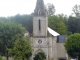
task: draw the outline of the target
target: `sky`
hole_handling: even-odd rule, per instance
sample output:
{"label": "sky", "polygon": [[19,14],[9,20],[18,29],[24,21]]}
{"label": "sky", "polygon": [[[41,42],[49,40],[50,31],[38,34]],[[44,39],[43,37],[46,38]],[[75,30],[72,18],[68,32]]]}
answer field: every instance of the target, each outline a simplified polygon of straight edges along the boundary
{"label": "sky", "polygon": [[[27,14],[32,14],[30,13],[34,12],[35,7],[36,3],[37,0],[0,0],[0,17],[4,17],[13,16],[17,14],[22,14],[20,15]],[[62,13],[67,15],[71,15],[72,11],[72,9],[76,4],[79,5],[80,5],[80,0],[44,0],[44,4],[47,5],[45,4],[50,3],[54,5],[56,10],[55,14],[62,14]]]}

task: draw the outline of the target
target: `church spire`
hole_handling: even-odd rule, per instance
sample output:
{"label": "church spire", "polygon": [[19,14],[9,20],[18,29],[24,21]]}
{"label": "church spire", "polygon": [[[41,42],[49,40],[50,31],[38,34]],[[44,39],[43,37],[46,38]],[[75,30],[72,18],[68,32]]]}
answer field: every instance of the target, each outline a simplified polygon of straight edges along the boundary
{"label": "church spire", "polygon": [[34,16],[46,16],[46,11],[43,0],[37,0],[36,7],[34,11]]}

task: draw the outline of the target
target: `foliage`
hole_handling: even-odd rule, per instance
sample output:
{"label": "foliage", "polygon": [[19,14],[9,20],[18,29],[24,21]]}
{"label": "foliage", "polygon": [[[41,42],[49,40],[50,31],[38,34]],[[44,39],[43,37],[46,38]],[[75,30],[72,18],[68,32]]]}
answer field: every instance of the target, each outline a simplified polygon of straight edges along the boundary
{"label": "foliage", "polygon": [[13,48],[12,49],[8,49],[9,51],[9,55],[13,57],[15,59],[21,60],[20,59],[22,60],[26,58],[28,60],[29,60],[30,56],[31,58],[32,53],[30,52],[32,52],[32,48],[31,48],[29,39],[26,37],[24,37],[20,38],[18,34],[17,37],[18,35],[18,39],[15,41],[14,45],[15,44]]}
{"label": "foliage", "polygon": [[73,34],[68,37],[66,43],[65,41],[65,45],[64,45],[67,51],[67,52],[70,57],[74,58],[78,56],[80,59],[80,34],[78,33],[74,33],[76,34]]}
{"label": "foliage", "polygon": [[0,56],[0,60],[2,60],[2,56]]}
{"label": "foliage", "polygon": [[73,7],[73,11],[76,17],[79,18],[80,16],[80,5],[76,5]]}
{"label": "foliage", "polygon": [[80,19],[75,17],[70,16],[67,23],[68,31],[72,32],[73,33],[80,33]]}
{"label": "foliage", "polygon": [[5,21],[10,20],[8,18],[4,17],[0,17],[0,20]]}
{"label": "foliage", "polygon": [[54,15],[55,11],[55,8],[53,4],[49,3],[48,3],[46,7],[48,15],[51,15],[49,16]]}
{"label": "foliage", "polygon": [[57,16],[55,15],[53,16],[49,16],[48,21],[49,19],[48,23],[49,27],[61,34],[63,34],[61,35],[67,34],[67,28],[63,21],[65,19],[61,16]]}
{"label": "foliage", "polygon": [[24,26],[28,32],[29,31],[31,33],[32,33],[33,27],[33,20],[32,22],[33,18],[33,15],[32,14],[30,15],[22,15],[18,14],[12,17],[7,18],[14,22],[22,24],[22,26]]}
{"label": "foliage", "polygon": [[0,54],[6,56],[8,56],[8,50],[7,52],[6,48],[12,48],[14,46],[14,42],[16,39],[15,35],[18,34],[20,34],[21,38],[24,34],[24,27],[21,26],[23,25],[19,24],[9,21],[1,21],[0,19]]}
{"label": "foliage", "polygon": [[46,59],[46,55],[42,52],[39,52],[35,55],[34,60],[42,60]]}

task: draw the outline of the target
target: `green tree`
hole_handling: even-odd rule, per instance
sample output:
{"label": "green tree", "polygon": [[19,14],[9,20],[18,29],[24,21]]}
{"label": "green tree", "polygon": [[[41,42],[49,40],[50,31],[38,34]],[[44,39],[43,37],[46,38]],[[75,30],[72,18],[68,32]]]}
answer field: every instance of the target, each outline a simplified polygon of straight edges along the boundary
{"label": "green tree", "polygon": [[16,39],[15,35],[18,34],[20,34],[21,37],[24,36],[24,26],[23,28],[21,24],[19,24],[9,21],[1,21],[0,19],[0,54],[6,56],[7,56],[7,60],[8,60],[8,52],[6,48],[12,48],[14,46],[14,42]]}
{"label": "green tree", "polygon": [[8,19],[12,21],[18,23],[23,25],[21,26],[24,26],[28,32],[32,34],[33,26],[33,20],[32,22],[33,18],[33,15],[31,14],[29,15],[25,14],[27,15],[22,15],[18,14],[12,17],[8,17]]}
{"label": "green tree", "polygon": [[80,18],[70,16],[67,23],[68,31],[72,32],[73,33],[80,33]]}
{"label": "green tree", "polygon": [[34,60],[42,60],[46,59],[46,56],[44,52],[39,52],[35,55]]}
{"label": "green tree", "polygon": [[24,37],[20,38],[19,35],[17,35],[18,39],[16,40],[14,44],[15,44],[13,48],[12,49],[8,49],[9,51],[9,55],[13,57],[15,59],[22,60],[26,60],[24,59],[30,60],[30,58],[32,54],[32,48],[31,48],[29,39],[26,37]]}
{"label": "green tree", "polygon": [[61,35],[67,34],[67,28],[64,22],[62,21],[64,20],[63,17],[54,15],[55,16],[49,16],[48,19],[48,23],[49,27],[61,34],[63,34]]}
{"label": "green tree", "polygon": [[0,20],[6,21],[9,20],[8,18],[4,17],[0,17]]}
{"label": "green tree", "polygon": [[78,33],[74,33],[76,34],[73,34],[69,36],[68,37],[66,43],[65,41],[65,45],[64,45],[67,52],[70,57],[74,58],[79,57],[80,59],[80,34]]}

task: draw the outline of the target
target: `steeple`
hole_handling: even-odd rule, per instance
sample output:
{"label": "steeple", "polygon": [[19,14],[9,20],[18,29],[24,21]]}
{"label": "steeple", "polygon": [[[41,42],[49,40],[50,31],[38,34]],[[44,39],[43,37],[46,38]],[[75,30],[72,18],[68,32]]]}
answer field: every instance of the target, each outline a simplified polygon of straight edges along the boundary
{"label": "steeple", "polygon": [[36,7],[34,11],[34,16],[46,16],[46,11],[43,0],[37,0]]}

